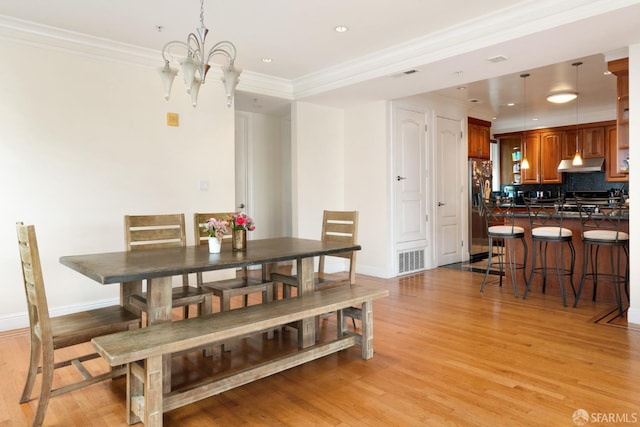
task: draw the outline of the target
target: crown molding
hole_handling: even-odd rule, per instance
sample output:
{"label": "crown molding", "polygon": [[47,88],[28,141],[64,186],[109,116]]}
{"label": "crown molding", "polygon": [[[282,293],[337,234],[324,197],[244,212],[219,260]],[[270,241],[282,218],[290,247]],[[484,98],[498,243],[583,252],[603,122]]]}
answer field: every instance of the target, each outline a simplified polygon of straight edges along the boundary
{"label": "crown molding", "polygon": [[[238,90],[293,100],[300,99],[381,77],[390,75],[469,52],[629,6],[639,4],[638,0],[535,0],[529,0],[491,14],[472,19],[464,23],[441,30],[410,41],[303,76],[292,81],[246,70],[241,74]],[[154,68],[161,66],[160,51],[145,48],[0,15],[0,39],[6,40],[83,56]]]}
{"label": "crown molding", "polygon": [[[0,40],[4,40],[80,56],[151,68],[159,68],[163,65],[160,50],[147,49],[128,44],[53,27],[22,20],[0,14]],[[293,89],[292,82],[288,80],[249,71],[243,71],[241,75],[238,90],[281,98],[293,101]],[[215,67],[208,71],[221,78],[223,72]]]}
{"label": "crown molding", "polygon": [[369,80],[392,75],[438,61],[491,46],[626,7],[638,4],[638,0],[567,0],[560,2],[553,0],[531,0],[524,5],[520,3],[492,14],[475,18],[464,23],[441,30],[401,44],[306,75],[294,80],[294,97],[298,99],[319,94]]}

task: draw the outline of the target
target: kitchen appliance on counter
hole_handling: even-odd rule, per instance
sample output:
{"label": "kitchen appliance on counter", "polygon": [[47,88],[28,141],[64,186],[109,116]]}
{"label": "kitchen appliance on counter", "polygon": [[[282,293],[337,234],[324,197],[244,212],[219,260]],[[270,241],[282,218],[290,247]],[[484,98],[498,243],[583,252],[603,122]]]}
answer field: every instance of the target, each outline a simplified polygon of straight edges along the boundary
{"label": "kitchen appliance on counter", "polygon": [[469,162],[469,233],[468,243],[470,258],[471,262],[488,257],[488,237],[486,229],[485,220],[480,211],[481,197],[489,198],[492,191],[492,161],[488,160],[470,158]]}

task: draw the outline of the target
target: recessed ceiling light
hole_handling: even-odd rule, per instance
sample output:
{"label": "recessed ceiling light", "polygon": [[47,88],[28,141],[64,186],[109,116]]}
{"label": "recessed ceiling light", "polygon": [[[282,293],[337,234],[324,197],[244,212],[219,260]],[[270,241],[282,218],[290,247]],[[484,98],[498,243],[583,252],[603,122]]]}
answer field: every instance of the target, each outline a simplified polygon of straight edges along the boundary
{"label": "recessed ceiling light", "polygon": [[457,86],[457,90],[458,90],[462,91],[467,89],[466,87],[462,86],[458,87]]}
{"label": "recessed ceiling light", "polygon": [[564,103],[568,102],[577,98],[578,94],[574,92],[561,92],[559,93],[553,94],[548,96],[547,99],[549,102],[556,103]]}
{"label": "recessed ceiling light", "polygon": [[266,58],[263,58],[260,60],[264,63],[270,63],[272,62],[272,58],[264,57]]}
{"label": "recessed ceiling light", "polygon": [[511,107],[515,105],[515,103],[508,103],[507,106]]}
{"label": "recessed ceiling light", "polygon": [[334,29],[336,32],[341,33],[348,31],[348,27],[339,25],[340,26],[336,26]]}
{"label": "recessed ceiling light", "polygon": [[612,75],[612,72],[608,70],[607,70],[602,73],[605,75]]}
{"label": "recessed ceiling light", "polygon": [[540,119],[536,117],[535,117],[531,119],[533,120],[531,121],[537,121]]}

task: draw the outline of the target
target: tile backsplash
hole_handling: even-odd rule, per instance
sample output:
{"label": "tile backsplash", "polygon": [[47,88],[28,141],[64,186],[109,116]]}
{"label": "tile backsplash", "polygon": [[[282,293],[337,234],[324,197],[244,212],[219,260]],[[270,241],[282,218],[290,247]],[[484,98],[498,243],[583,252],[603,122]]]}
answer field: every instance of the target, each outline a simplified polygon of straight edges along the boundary
{"label": "tile backsplash", "polygon": [[[592,172],[588,173],[563,173],[563,184],[533,184],[511,185],[517,191],[521,191],[525,193],[531,191],[551,191],[553,196],[557,196],[558,192],[562,194],[572,191],[604,191],[614,189],[620,189],[627,193],[629,188],[628,183],[612,182],[605,181],[605,172]],[[504,189],[504,185],[501,187]]]}

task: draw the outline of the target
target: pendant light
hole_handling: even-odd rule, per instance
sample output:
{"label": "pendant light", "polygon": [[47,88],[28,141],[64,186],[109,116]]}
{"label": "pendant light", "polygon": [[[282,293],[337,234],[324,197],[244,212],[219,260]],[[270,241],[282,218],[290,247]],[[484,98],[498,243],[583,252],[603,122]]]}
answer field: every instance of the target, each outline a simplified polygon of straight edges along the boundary
{"label": "pendant light", "polygon": [[[579,130],[578,125],[579,111],[578,106],[579,108],[579,94],[576,100],[576,151],[574,157],[572,161],[572,165],[579,166],[584,165],[582,160],[579,149]],[[578,68],[583,62],[576,62],[571,65],[574,66],[576,70],[576,93],[578,93]]]}
{"label": "pendant light", "polygon": [[529,169],[530,167],[529,163],[525,155],[524,150],[524,145],[526,142],[526,78],[530,76],[530,74],[526,73],[519,76],[523,79],[523,118],[524,122],[523,129],[524,132],[522,144],[522,149],[523,155],[521,163],[521,169]]}

